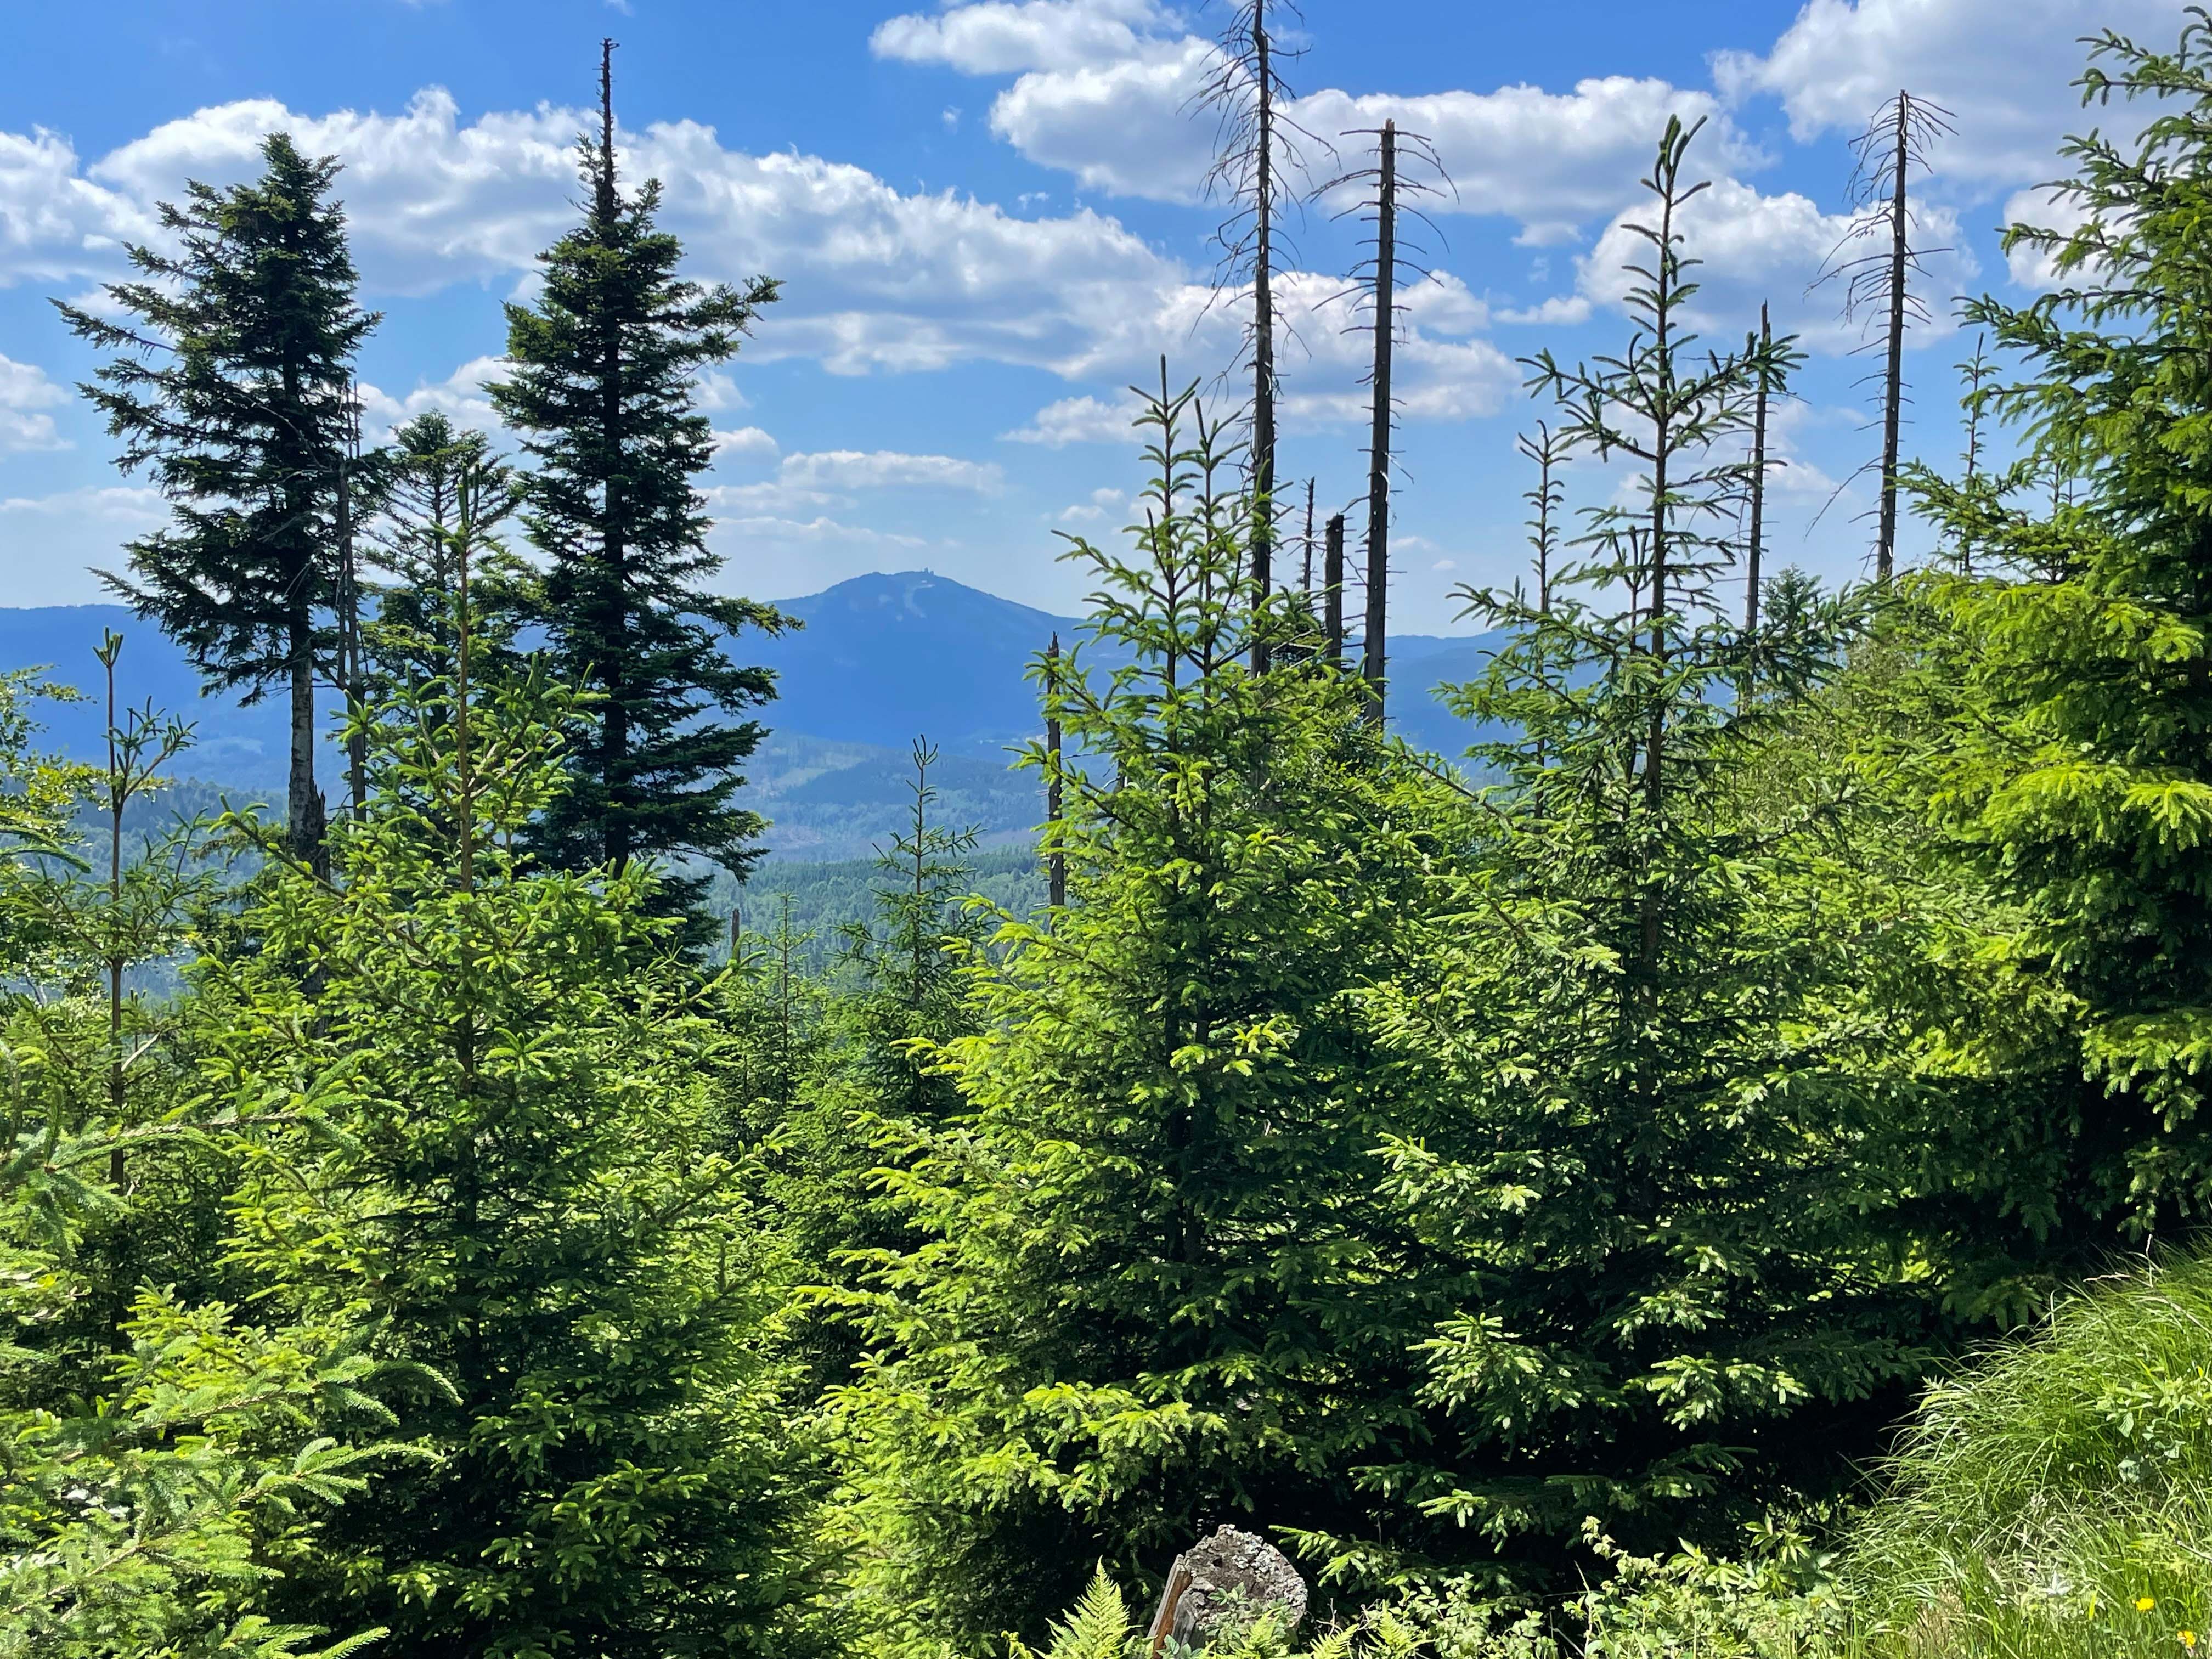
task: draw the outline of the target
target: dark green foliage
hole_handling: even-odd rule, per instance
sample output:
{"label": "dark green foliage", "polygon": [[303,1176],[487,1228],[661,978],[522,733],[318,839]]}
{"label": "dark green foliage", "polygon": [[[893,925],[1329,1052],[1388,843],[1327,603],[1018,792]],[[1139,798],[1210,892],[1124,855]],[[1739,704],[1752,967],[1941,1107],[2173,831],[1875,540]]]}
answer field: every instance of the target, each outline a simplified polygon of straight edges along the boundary
{"label": "dark green foliage", "polygon": [[108,579],[138,612],[180,641],[213,688],[247,688],[250,699],[285,684],[293,712],[288,838],[296,855],[312,857],[321,839],[322,805],[313,781],[313,685],[334,642],[326,612],[337,578],[332,529],[340,457],[350,436],[352,359],[377,319],[358,308],[342,211],[331,198],[337,162],[307,157],[281,132],[263,141],[263,177],[226,190],[191,182],[183,204],[162,204],[160,222],[179,251],[128,250],[141,280],[109,285],[107,299],[126,321],[62,305],[72,331],[114,355],[85,392],[124,445],[117,461],[126,472],[144,467],[173,509],[173,526],[130,544],[131,579]]}
{"label": "dark green foliage", "polygon": [[[533,462],[525,522],[549,562],[543,602],[557,674],[599,695],[574,716],[567,763],[571,784],[531,832],[543,855],[564,868],[623,867],[630,858],[695,854],[741,871],[762,820],[736,803],[740,767],[763,735],[755,721],[724,720],[772,696],[772,676],[728,659],[724,638],[746,628],[781,629],[786,621],[769,607],[708,591],[722,561],[705,545],[709,523],[696,483],[714,454],[709,421],[693,408],[693,377],[732,356],[760,308],[776,298],[776,283],[761,277],[740,289],[678,278],[679,242],[654,225],[661,191],[656,180],[626,197],[618,188],[611,107],[599,137],[579,141],[587,204],[584,222],[542,256],[543,292],[534,306],[508,305],[510,377],[487,390]],[[690,878],[672,882],[670,891],[695,904],[702,883]]]}
{"label": "dark green foliage", "polygon": [[[1891,896],[1828,841],[1844,784],[1822,771],[1777,792],[1768,749],[1840,660],[1852,613],[1778,583],[1757,637],[1747,639],[1713,596],[1759,397],[1794,361],[1790,341],[1754,337],[1736,355],[1697,352],[1683,309],[1694,294],[1679,210],[1702,188],[1683,174],[1690,131],[1671,122],[1656,157],[1626,349],[1571,371],[1540,356],[1532,385],[1559,398],[1565,443],[1641,463],[1640,499],[1592,509],[1581,564],[1550,572],[1540,595],[1473,594],[1474,611],[1512,641],[1456,699],[1464,715],[1505,735],[1472,751],[1486,778],[1477,855],[1421,934],[1440,954],[1374,998],[1383,1028],[1450,1103],[1425,1137],[1393,1139],[1389,1186],[1421,1240],[1463,1273],[1473,1294],[1420,1345],[1431,1373],[1419,1398],[1447,1412],[1460,1437],[1374,1474],[1425,1512],[1488,1536],[1505,1571],[1557,1574],[1589,1516],[1639,1544],[1726,1538],[1779,1493],[1808,1501],[1845,1482],[1881,1420],[1862,1407],[1917,1378],[1936,1330],[1929,1285],[1912,1269],[1911,1164],[1892,1162],[1913,1096],[1887,1046],[1903,1039],[1880,1000],[1922,937],[1912,923],[1869,935],[1862,905]],[[1753,665],[1759,700],[1739,695]]]}

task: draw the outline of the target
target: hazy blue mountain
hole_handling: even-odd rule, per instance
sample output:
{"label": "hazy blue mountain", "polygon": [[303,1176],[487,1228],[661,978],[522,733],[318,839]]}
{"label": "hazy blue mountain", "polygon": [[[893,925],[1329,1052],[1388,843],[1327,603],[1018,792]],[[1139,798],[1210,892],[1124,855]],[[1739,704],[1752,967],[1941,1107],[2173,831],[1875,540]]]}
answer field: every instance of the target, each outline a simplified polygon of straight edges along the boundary
{"label": "hazy blue mountain", "polygon": [[[944,751],[937,775],[945,820],[977,825],[993,843],[1025,836],[1042,813],[1033,778],[1005,771],[1009,752],[1037,731],[1035,692],[1026,672],[1056,631],[1070,647],[1079,640],[1080,621],[1018,605],[924,570],[864,575],[783,605],[806,626],[773,641],[750,635],[735,647],[739,657],[777,670],[780,697],[763,714],[775,734],[750,769],[754,804],[776,823],[769,838],[776,856],[830,860],[860,857],[893,830],[906,803],[911,740],[921,735]],[[0,670],[45,665],[52,679],[96,694],[100,672],[91,653],[106,628],[127,636],[117,680],[126,705],[153,704],[196,723],[197,744],[179,770],[240,792],[266,793],[282,785],[287,757],[284,708],[275,699],[248,706],[234,696],[202,696],[198,677],[170,640],[118,605],[0,609]],[[1476,677],[1497,638],[1405,635],[1392,641],[1393,726],[1415,744],[1456,759],[1474,735],[1427,695],[1428,686]],[[99,757],[106,715],[98,699],[50,706],[44,714],[50,746],[83,759]],[[341,775],[334,748],[323,770],[333,791]]]}
{"label": "hazy blue mountain", "polygon": [[[947,752],[992,757],[1036,731],[1036,696],[1026,671],[1055,632],[1072,648],[1080,638],[1081,621],[1012,603],[926,570],[862,575],[782,606],[808,625],[776,641],[744,641],[744,655],[779,671],[779,701],[768,717],[778,728],[821,737],[899,746],[921,733]],[[1437,682],[1474,678],[1498,638],[1403,635],[1392,641],[1392,662],[1402,686],[1392,713],[1407,739],[1456,758],[1472,738],[1468,729],[1427,695]]]}
{"label": "hazy blue mountain", "polygon": [[779,696],[768,718],[779,727],[814,736],[900,747],[922,734],[948,753],[993,756],[1030,735],[1037,723],[1035,690],[1024,676],[1055,632],[1072,645],[1079,623],[991,595],[926,571],[864,575],[781,605],[806,626],[775,640],[744,639],[740,647],[744,658],[777,670]]}

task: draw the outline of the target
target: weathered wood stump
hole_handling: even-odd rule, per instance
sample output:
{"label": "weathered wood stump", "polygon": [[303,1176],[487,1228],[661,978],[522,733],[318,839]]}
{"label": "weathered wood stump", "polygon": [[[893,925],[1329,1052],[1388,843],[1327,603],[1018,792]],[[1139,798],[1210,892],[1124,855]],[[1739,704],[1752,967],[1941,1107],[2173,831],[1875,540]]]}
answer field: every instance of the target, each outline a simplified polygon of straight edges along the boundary
{"label": "weathered wood stump", "polygon": [[1148,1653],[1157,1656],[1170,1638],[1179,1645],[1197,1649],[1247,1626],[1270,1610],[1277,1612],[1286,1632],[1295,1630],[1306,1612],[1307,1589],[1300,1575],[1285,1555],[1266,1540],[1225,1525],[1175,1559],[1148,1634]]}

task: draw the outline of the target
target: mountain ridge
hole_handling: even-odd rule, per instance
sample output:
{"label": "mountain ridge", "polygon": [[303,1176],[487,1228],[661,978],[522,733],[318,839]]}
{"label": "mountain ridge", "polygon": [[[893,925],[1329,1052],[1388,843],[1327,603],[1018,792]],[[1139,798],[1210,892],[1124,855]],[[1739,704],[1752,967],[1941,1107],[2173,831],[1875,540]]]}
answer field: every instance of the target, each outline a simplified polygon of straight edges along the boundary
{"label": "mountain ridge", "polygon": [[[779,696],[759,713],[774,734],[747,773],[761,809],[777,822],[779,854],[811,858],[863,856],[902,799],[910,743],[921,737],[944,753],[944,779],[988,838],[1025,834],[1041,815],[1032,779],[1005,771],[1013,751],[1038,731],[1036,691],[1027,672],[1055,633],[1078,656],[1111,665],[1113,653],[1082,646],[1085,623],[1000,597],[925,569],[865,574],[777,605],[805,626],[778,635],[743,635],[733,644],[738,658],[775,671]],[[202,696],[198,675],[173,641],[118,605],[0,608],[0,671],[46,665],[46,678],[97,694],[99,669],[90,653],[108,628],[126,635],[116,678],[122,706],[153,706],[196,724],[196,739],[179,772],[246,792],[281,787],[286,763],[286,716],[281,700]],[[1393,667],[1428,684],[1475,677],[1498,636],[1401,635],[1392,640]],[[48,744],[75,759],[97,760],[104,750],[105,702],[93,695],[40,709]],[[1456,758],[1474,732],[1426,696],[1395,698],[1392,725],[1412,743]],[[326,697],[325,731],[337,712]]]}

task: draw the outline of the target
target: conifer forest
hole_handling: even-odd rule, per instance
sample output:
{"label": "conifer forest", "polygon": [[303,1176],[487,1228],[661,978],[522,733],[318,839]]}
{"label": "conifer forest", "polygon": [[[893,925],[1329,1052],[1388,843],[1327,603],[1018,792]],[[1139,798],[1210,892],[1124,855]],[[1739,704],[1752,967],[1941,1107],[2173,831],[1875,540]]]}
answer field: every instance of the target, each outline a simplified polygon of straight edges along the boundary
{"label": "conifer forest", "polygon": [[[283,131],[263,138],[251,179],[179,193],[119,279],[55,302],[116,462],[166,515],[115,553],[110,582],[137,620],[96,655],[0,677],[0,1656],[61,1659],[1613,1659],[1616,1655],[2185,1659],[2212,1639],[2212,18],[2081,44],[2082,133],[2051,160],[2051,209],[2004,232],[2052,278],[2028,303],[1945,294],[1928,277],[1906,181],[1960,119],[1908,88],[1866,113],[1851,236],[1808,270],[1869,342],[1864,577],[1814,581],[1771,542],[1772,432],[1808,351],[1780,326],[1714,331],[1696,301],[1714,272],[1684,216],[1714,165],[1694,111],[1652,124],[1613,343],[1524,358],[1525,575],[1455,596],[1497,648],[1444,692],[1465,742],[1431,753],[1396,730],[1392,663],[1393,353],[1435,153],[1397,123],[1330,138],[1367,258],[1346,279],[1370,400],[1346,454],[1364,496],[1322,520],[1278,459],[1282,239],[1308,184],[1274,47],[1282,0],[1216,6],[1219,293],[1243,331],[1234,362],[1165,360],[1133,394],[1144,492],[1058,549],[1091,594],[1080,628],[1034,642],[1033,845],[993,850],[945,805],[929,733],[915,734],[910,811],[832,937],[716,897],[754,874],[769,826],[746,769],[777,724],[778,678],[749,653],[799,626],[708,547],[706,375],[743,378],[789,283],[701,279],[622,138],[611,46],[573,155],[572,217],[503,312],[490,432],[432,411],[383,429],[354,391],[376,330],[349,248],[346,170]],[[192,770],[193,710],[132,703],[126,672],[145,636],[173,641],[207,684],[286,711],[289,781],[267,799],[153,811]],[[1224,1525],[1279,1550],[1304,1598],[1172,1604]],[[1976,354],[1954,389],[1902,372],[1906,334],[1954,309]],[[100,705],[105,758],[66,757],[41,732],[66,696]],[[1964,401],[1965,454],[1915,453],[1914,398]]]}

